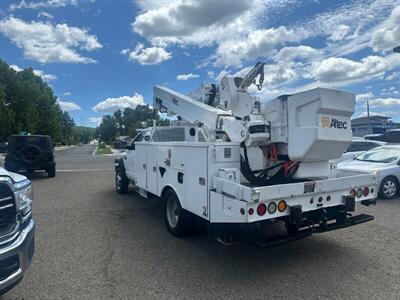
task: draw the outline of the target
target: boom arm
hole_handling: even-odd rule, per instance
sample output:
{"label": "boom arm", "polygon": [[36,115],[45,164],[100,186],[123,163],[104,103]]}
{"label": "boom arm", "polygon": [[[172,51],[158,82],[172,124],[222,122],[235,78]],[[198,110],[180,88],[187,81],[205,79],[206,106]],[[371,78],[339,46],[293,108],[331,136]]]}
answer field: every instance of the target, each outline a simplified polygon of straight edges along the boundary
{"label": "boom arm", "polygon": [[245,140],[247,131],[246,127],[235,119],[230,112],[208,105],[193,98],[172,90],[168,88],[156,85],[154,88],[154,106],[161,112],[167,112],[178,115],[183,119],[190,123],[198,125],[202,125],[211,130],[218,130],[225,131],[231,140],[237,142],[241,142]]}

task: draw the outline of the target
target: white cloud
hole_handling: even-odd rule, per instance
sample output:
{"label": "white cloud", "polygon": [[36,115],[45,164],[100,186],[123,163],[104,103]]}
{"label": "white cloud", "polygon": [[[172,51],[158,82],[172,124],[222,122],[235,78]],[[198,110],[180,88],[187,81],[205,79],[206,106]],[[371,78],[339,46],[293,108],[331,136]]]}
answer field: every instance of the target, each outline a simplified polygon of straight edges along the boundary
{"label": "white cloud", "polygon": [[273,86],[280,85],[280,84],[289,82],[295,79],[296,77],[296,73],[289,65],[285,64],[277,64],[275,65],[265,65],[264,68],[265,73],[264,84],[267,84]]}
{"label": "white cloud", "polygon": [[10,68],[17,72],[20,72],[24,70],[17,65],[10,65]]}
{"label": "white cloud", "polygon": [[140,6],[145,10],[137,16],[132,24],[133,31],[139,34],[151,42],[154,46],[165,47],[171,44],[188,45],[193,45],[201,47],[217,45],[216,55],[211,60],[218,66],[225,66],[230,65],[239,66],[243,60],[252,59],[252,55],[266,57],[272,49],[286,41],[298,40],[304,36],[304,31],[299,31],[285,27],[258,29],[261,19],[266,20],[268,16],[283,10],[289,11],[288,5],[295,4],[296,0],[257,0],[239,1],[221,0],[217,1],[211,0],[176,0],[172,1],[157,2],[157,5],[152,5],[145,1],[140,1]]}
{"label": "white cloud", "polygon": [[169,43],[196,44],[204,42],[208,37],[208,41],[213,41],[215,37],[209,33],[218,31],[222,27],[226,26],[232,22],[236,22],[237,18],[249,11],[260,1],[253,0],[245,1],[235,1],[221,0],[217,1],[209,0],[204,0],[200,1],[192,0],[186,1],[176,0],[162,3],[157,7],[147,10],[137,16],[132,24],[133,30],[137,33],[143,36],[157,45],[164,45]]}
{"label": "white cloud", "polygon": [[366,92],[368,93],[358,94],[356,96],[356,102],[364,102],[372,99],[374,96],[372,92]]}
{"label": "white cloud", "polygon": [[9,8],[12,11],[19,9],[34,9],[51,8],[64,7],[68,5],[72,5],[76,6],[78,4],[79,0],[55,0],[33,1],[29,1],[21,0],[18,4],[16,3],[10,5]]}
{"label": "white cloud", "polygon": [[320,82],[331,83],[351,83],[378,77],[381,78],[388,71],[400,65],[400,57],[396,57],[393,55],[387,57],[373,56],[368,56],[361,59],[361,61],[356,61],[340,57],[332,57],[324,60],[318,63],[315,63],[313,67],[312,73]]}
{"label": "white cloud", "polygon": [[57,78],[57,76],[53,74],[47,74],[43,72],[45,71],[39,70],[33,70],[33,73],[38,76],[42,78],[45,81],[49,81],[56,80]]}
{"label": "white cloud", "polygon": [[200,76],[197,74],[190,73],[188,74],[181,74],[176,77],[177,80],[185,81],[190,79],[197,78]]}
{"label": "white cloud", "polygon": [[240,66],[243,59],[244,60],[259,57],[267,57],[272,54],[274,49],[289,42],[298,42],[308,37],[309,33],[301,29],[293,29],[282,26],[277,28],[260,29],[250,32],[245,38],[222,41],[216,49],[216,57],[215,65],[225,65]]}
{"label": "white cloud", "polygon": [[53,15],[50,14],[46,12],[42,11],[38,13],[38,18],[43,17],[45,18],[52,19],[54,18]]}
{"label": "white cloud", "polygon": [[274,56],[274,60],[277,61],[287,61],[304,60],[308,61],[310,60],[314,60],[320,55],[320,51],[309,46],[301,45],[300,46],[286,47],[280,49],[278,53]]}
{"label": "white cloud", "polygon": [[394,80],[400,77],[400,72],[394,72],[385,77],[385,79],[389,81]]}
{"label": "white cloud", "polygon": [[[384,111],[376,112],[370,111],[369,115],[372,116],[378,116],[376,115],[382,116],[391,117],[400,115],[400,111]],[[357,116],[360,117],[367,117],[368,115],[368,113],[366,112],[362,112],[362,113]]]}
{"label": "white cloud", "polygon": [[59,98],[57,101],[62,110],[66,111],[70,111],[81,110],[81,107],[75,103],[74,102],[62,101]]}
{"label": "white cloud", "polygon": [[[57,78],[57,76],[53,74],[46,74],[44,71],[40,70],[33,70],[33,73],[37,76],[41,77],[43,80],[48,82],[49,81],[56,80]],[[16,65],[10,65],[10,69],[11,68],[17,72],[20,72],[25,70]]]}
{"label": "white cloud", "polygon": [[351,1],[341,5],[334,9],[330,9],[326,11],[310,18],[310,21],[301,20],[297,22],[297,26],[306,28],[308,31],[312,32],[314,36],[326,37],[334,43],[328,43],[326,50],[333,56],[341,56],[359,51],[370,46],[370,42],[372,38],[373,33],[380,28],[386,21],[391,11],[399,4],[398,0],[363,0],[361,1]]}
{"label": "white cloud", "polygon": [[68,91],[66,92],[65,92],[61,95],[66,96],[70,96],[71,94],[72,93]]}
{"label": "white cloud", "polygon": [[400,41],[400,5],[393,9],[389,18],[380,25],[378,29],[373,32],[371,42],[371,46],[375,51],[386,50],[391,50],[395,47],[399,45]]}
{"label": "white cloud", "polygon": [[134,108],[138,105],[142,105],[144,104],[144,100],[143,96],[137,93],[136,93],[132,96],[124,96],[113,98],[108,98],[105,100],[99,103],[92,108],[93,111],[98,112],[112,112],[118,109],[130,108]]}
{"label": "white cloud", "polygon": [[347,25],[341,24],[337,26],[336,25],[335,31],[333,31],[331,35],[327,38],[333,41],[339,41],[344,39],[350,32],[350,27]]}
{"label": "white cloud", "polygon": [[133,62],[137,62],[143,65],[154,65],[159,64],[164,61],[171,59],[171,53],[167,52],[167,51],[160,47],[151,47],[145,48],[143,44],[138,44],[133,51],[128,50],[130,49],[125,49],[120,52],[125,55],[129,54],[128,55],[128,59]]}
{"label": "white cloud", "polygon": [[90,123],[93,123],[97,125],[100,125],[102,121],[102,117],[91,117],[88,119]]}
{"label": "white cloud", "polygon": [[85,63],[92,63],[97,62],[91,58],[85,57],[79,54],[77,50],[92,51],[103,47],[97,40],[96,36],[90,35],[86,29],[82,29],[75,27],[70,27],[66,24],[59,24],[53,25],[49,23],[32,21],[30,23],[14,17],[9,17],[0,21],[0,32],[10,39],[15,45],[23,50],[25,58],[35,60],[44,63],[56,62]]}
{"label": "white cloud", "polygon": [[394,98],[380,98],[376,99],[369,101],[369,104],[371,108],[375,108],[390,107],[400,107],[400,99]]}
{"label": "white cloud", "polygon": [[382,89],[381,93],[379,94],[384,95],[389,95],[393,96],[394,95],[399,95],[400,93],[394,86],[390,86],[392,87]]}

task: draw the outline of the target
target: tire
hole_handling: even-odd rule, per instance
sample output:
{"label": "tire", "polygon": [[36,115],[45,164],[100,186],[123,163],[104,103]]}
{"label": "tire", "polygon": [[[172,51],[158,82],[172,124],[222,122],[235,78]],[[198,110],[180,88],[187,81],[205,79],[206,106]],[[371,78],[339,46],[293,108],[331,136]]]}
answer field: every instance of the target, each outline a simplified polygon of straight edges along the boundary
{"label": "tire", "polygon": [[116,189],[119,194],[123,194],[127,193],[129,185],[129,181],[125,174],[121,169],[117,169],[115,175],[115,185]]}
{"label": "tire", "polygon": [[41,160],[42,156],[42,152],[40,148],[34,145],[26,145],[22,147],[20,151],[20,157],[22,161],[28,164],[33,164]]}
{"label": "tire", "polygon": [[177,196],[174,191],[170,190],[166,194],[164,198],[165,202],[165,221],[167,229],[171,234],[177,237],[181,237],[190,235],[193,231],[194,225],[194,219],[192,215],[181,207],[179,200]]}
{"label": "tire", "polygon": [[379,191],[380,198],[381,197],[385,199],[392,199],[396,197],[398,195],[399,191],[399,183],[396,177],[392,176],[388,176],[382,180]]}
{"label": "tire", "polygon": [[48,169],[48,177],[50,178],[54,178],[56,175],[56,171],[54,166],[53,169],[52,167],[49,171]]}

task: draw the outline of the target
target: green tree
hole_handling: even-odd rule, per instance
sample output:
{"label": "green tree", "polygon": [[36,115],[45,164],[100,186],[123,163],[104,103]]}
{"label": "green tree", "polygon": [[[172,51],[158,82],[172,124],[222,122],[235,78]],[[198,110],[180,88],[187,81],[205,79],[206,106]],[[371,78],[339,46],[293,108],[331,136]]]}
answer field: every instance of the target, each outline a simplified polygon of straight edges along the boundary
{"label": "green tree", "polygon": [[[68,113],[62,111],[57,102],[57,98],[50,87],[38,76],[34,74],[32,68],[28,68],[18,72],[11,68],[4,61],[0,60],[0,139],[6,139],[10,134],[14,134],[22,131],[34,134],[46,134],[52,136],[53,141],[58,142],[64,140],[67,134],[64,130],[65,120]],[[69,133],[71,133],[68,127]]]}
{"label": "green tree", "polygon": [[113,117],[115,118],[117,126],[118,134],[119,135],[125,135],[126,129],[124,120],[122,111],[119,109],[114,112]]}
{"label": "green tree", "polygon": [[13,111],[9,108],[9,102],[8,104],[5,98],[6,94],[4,90],[4,87],[0,85],[0,142],[5,141],[6,141],[8,137],[12,132],[13,128],[15,125],[15,115]]}
{"label": "green tree", "polygon": [[96,130],[95,128],[80,126],[76,126],[74,129],[74,142],[77,143],[81,142],[84,143],[88,143],[96,137]]}
{"label": "green tree", "polygon": [[75,124],[73,120],[69,115],[68,113],[64,111],[63,114],[62,139],[63,143],[68,144],[70,144],[74,142],[74,138]]}
{"label": "green tree", "polygon": [[99,127],[97,132],[99,136],[101,141],[110,144],[114,141],[116,137],[118,132],[117,123],[115,119],[112,115],[107,115],[103,116],[102,121]]}

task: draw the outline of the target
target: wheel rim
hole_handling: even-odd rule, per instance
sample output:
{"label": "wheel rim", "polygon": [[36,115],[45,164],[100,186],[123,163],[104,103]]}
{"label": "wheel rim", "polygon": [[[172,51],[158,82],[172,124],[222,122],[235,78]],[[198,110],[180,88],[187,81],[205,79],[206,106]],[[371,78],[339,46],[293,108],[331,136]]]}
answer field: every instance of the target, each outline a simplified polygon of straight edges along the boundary
{"label": "wheel rim", "polygon": [[120,175],[118,174],[116,174],[116,186],[119,191],[121,187],[121,181],[122,179]]}
{"label": "wheel rim", "polygon": [[396,184],[395,182],[391,180],[388,180],[384,183],[383,188],[383,192],[385,196],[389,197],[393,197],[395,195],[396,191]]}
{"label": "wheel rim", "polygon": [[168,222],[171,227],[174,228],[177,226],[179,219],[179,209],[177,201],[172,197],[167,200],[167,210],[166,208],[167,218]]}

